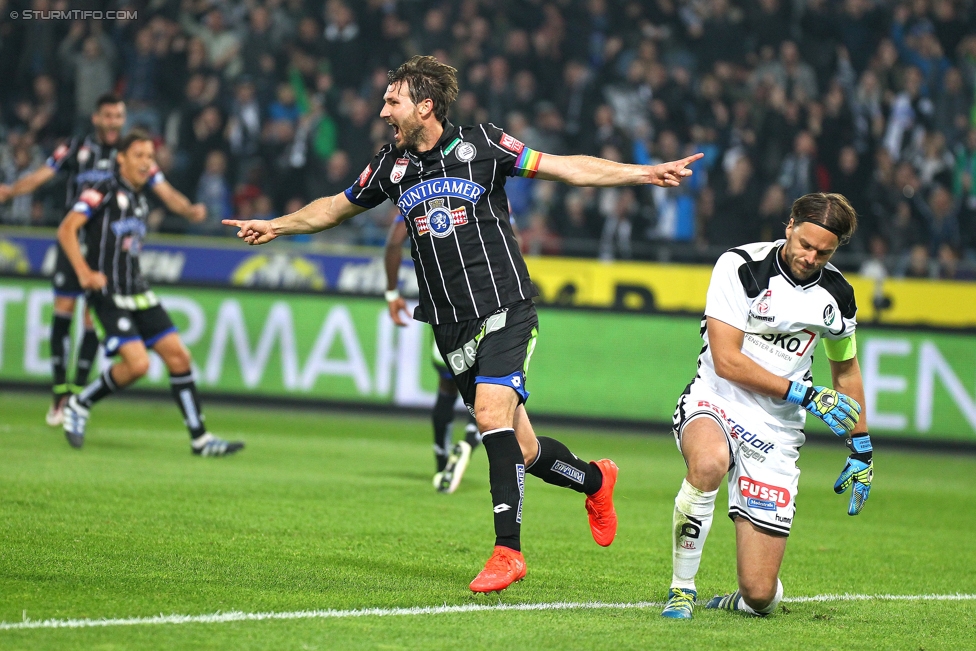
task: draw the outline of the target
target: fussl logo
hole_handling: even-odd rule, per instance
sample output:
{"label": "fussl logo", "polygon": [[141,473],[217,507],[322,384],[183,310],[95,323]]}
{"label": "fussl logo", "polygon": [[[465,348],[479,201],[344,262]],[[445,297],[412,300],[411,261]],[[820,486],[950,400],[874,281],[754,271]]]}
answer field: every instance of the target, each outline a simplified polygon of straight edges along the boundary
{"label": "fussl logo", "polygon": [[739,489],[742,495],[748,498],[753,498],[765,501],[775,502],[778,507],[782,508],[789,505],[791,498],[790,492],[783,488],[755,481],[747,477],[741,477],[739,480]]}

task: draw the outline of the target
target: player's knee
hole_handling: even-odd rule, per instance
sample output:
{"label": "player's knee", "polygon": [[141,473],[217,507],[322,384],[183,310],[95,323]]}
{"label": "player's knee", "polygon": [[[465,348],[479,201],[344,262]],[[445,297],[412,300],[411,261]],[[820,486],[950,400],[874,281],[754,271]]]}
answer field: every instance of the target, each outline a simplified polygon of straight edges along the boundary
{"label": "player's knee", "polygon": [[698,455],[688,460],[688,475],[690,483],[700,490],[708,491],[715,490],[721,483],[728,470],[728,457],[719,455],[709,456]]}
{"label": "player's knee", "polygon": [[188,351],[185,347],[181,346],[167,356],[166,363],[168,370],[172,373],[182,374],[190,371],[192,360]]}
{"label": "player's knee", "polygon": [[128,368],[130,376],[134,378],[140,378],[148,373],[150,362],[148,355],[144,354],[135,354],[126,359],[125,363]]}
{"label": "player's knee", "polygon": [[755,610],[760,611],[765,609],[772,603],[776,596],[777,592],[777,577],[765,577],[739,578],[739,588],[743,598],[748,605]]}

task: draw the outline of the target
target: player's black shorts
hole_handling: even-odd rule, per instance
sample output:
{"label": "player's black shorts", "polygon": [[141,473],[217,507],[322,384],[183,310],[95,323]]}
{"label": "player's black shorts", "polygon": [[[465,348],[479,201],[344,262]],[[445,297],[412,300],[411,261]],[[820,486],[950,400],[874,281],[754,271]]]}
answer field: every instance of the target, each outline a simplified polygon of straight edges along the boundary
{"label": "player's black shorts", "polygon": [[61,246],[56,246],[57,252],[54,273],[52,277],[52,282],[55,295],[76,298],[84,294],[85,290],[81,286],[79,280],[71,264]]}
{"label": "player's black shorts", "polygon": [[177,331],[167,312],[162,306],[152,291],[133,296],[115,295],[105,295],[100,292],[89,292],[87,299],[99,339],[102,341],[106,355],[111,356],[117,354],[120,347],[127,342],[141,339],[147,348],[151,348],[166,335]]}
{"label": "player's black shorts", "polygon": [[526,376],[538,333],[538,319],[535,307],[531,300],[525,300],[505,307],[486,317],[454,323],[433,325],[435,342],[454,378],[463,401],[473,413],[476,385],[481,383],[496,384],[510,387],[518,394],[521,404],[528,399],[529,393],[526,389]]}

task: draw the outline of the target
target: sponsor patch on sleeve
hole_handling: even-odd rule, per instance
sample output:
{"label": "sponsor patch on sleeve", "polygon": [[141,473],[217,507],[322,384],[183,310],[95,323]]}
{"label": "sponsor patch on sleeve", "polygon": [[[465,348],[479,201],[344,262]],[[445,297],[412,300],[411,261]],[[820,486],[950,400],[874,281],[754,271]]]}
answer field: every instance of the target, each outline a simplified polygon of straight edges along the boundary
{"label": "sponsor patch on sleeve", "polygon": [[56,148],[52,155],[52,157],[56,162],[60,163],[62,160],[68,153],[70,149],[67,144],[62,144]]}
{"label": "sponsor patch on sleeve", "polygon": [[78,203],[82,203],[86,204],[91,208],[97,208],[101,203],[104,198],[104,195],[93,188],[88,188],[82,192],[78,199]]}
{"label": "sponsor patch on sleeve", "polygon": [[368,181],[372,173],[371,164],[368,164],[367,166],[359,176],[358,186],[364,187]]}
{"label": "sponsor patch on sleeve", "polygon": [[517,154],[522,152],[524,145],[522,142],[506,133],[503,133],[500,140],[500,145],[512,152]]}
{"label": "sponsor patch on sleeve", "polygon": [[165,177],[158,165],[154,165],[150,171],[148,182],[149,187],[153,187],[165,181]]}

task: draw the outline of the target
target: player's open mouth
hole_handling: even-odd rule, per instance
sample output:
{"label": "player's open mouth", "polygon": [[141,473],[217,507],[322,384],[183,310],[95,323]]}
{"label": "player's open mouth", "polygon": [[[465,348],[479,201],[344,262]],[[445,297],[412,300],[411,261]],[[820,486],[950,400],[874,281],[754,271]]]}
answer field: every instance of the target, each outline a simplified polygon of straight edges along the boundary
{"label": "player's open mouth", "polygon": [[395,139],[399,137],[400,133],[400,128],[395,124],[393,124],[389,125],[393,128],[394,136]]}

